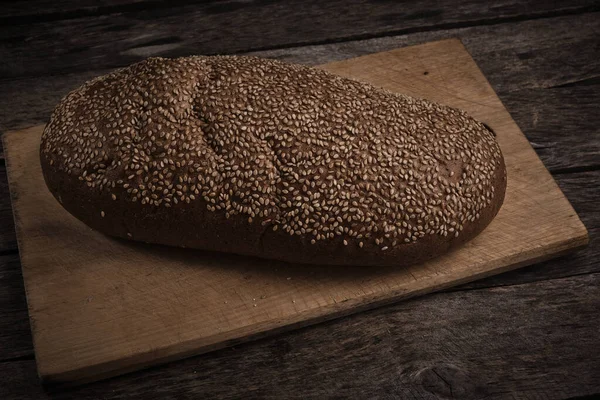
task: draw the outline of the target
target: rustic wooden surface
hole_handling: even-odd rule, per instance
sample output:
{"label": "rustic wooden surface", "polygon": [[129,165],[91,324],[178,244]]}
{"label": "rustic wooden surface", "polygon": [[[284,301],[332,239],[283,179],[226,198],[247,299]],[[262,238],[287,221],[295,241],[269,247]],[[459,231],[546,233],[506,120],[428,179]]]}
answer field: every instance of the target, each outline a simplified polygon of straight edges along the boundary
{"label": "rustic wooden surface", "polygon": [[[19,261],[16,250],[4,169],[0,166],[0,398],[107,398],[155,397],[186,398],[211,397],[238,398],[322,397],[387,398],[563,398],[600,393],[599,308],[600,211],[598,207],[600,174],[600,116],[597,111],[600,95],[600,12],[598,2],[490,1],[485,6],[475,2],[421,1],[398,4],[391,2],[323,2],[321,24],[295,4],[289,4],[286,14],[251,14],[275,2],[215,2],[211,19],[199,11],[193,22],[180,16],[196,8],[191,1],[102,1],[104,8],[85,2],[13,2],[0,6],[0,127],[3,131],[43,123],[60,97],[88,78],[147,55],[244,52],[264,48],[265,36],[271,44],[259,54],[298,62],[318,64],[448,37],[460,37],[589,229],[591,243],[584,251],[440,293],[293,332],[65,392],[42,392],[36,374]],[[211,31],[237,39],[221,42],[201,33]],[[169,47],[169,38],[185,31],[181,47]],[[372,6],[379,10],[376,18],[364,18]],[[219,21],[234,18],[243,30]],[[290,18],[306,29],[291,29]],[[50,21],[61,29],[48,31]],[[65,54],[63,63],[52,54]]]}
{"label": "rustic wooden surface", "polygon": [[68,214],[44,188],[39,162],[39,141],[43,126],[9,132],[4,138],[23,273],[29,308],[39,375],[44,382],[61,383],[86,382],[229,345],[233,343],[367,309],[379,304],[407,298],[506,271],[579,248],[587,243],[587,233],[577,216],[460,41],[455,39],[428,43],[328,64],[321,67],[341,75],[356,78],[390,90],[426,98],[466,110],[469,114],[486,123],[496,132],[505,160],[509,178],[505,201],[499,214],[488,228],[474,240],[451,254],[410,268],[346,268],[341,271],[214,254],[183,251],[174,253],[170,248],[141,249],[109,238],[91,230]]}

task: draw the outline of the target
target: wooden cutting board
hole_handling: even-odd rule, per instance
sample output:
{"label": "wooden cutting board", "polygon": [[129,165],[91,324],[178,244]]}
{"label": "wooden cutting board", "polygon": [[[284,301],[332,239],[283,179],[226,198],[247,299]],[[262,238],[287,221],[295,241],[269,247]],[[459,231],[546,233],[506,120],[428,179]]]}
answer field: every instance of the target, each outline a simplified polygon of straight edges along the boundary
{"label": "wooden cutting board", "polygon": [[505,157],[508,171],[508,187],[505,203],[497,217],[482,234],[460,249],[433,261],[409,268],[352,268],[297,265],[230,255],[131,243],[109,238],[90,229],[63,210],[46,189],[40,170],[38,150],[42,126],[4,134],[7,166],[38,370],[43,381],[61,384],[82,383],[209,351],[236,343],[318,322],[513,269],[582,247],[588,242],[586,229],[459,40],[446,40],[329,64],[322,67],[332,72],[365,81],[395,91],[426,98],[466,110],[476,118],[486,123],[496,132]]}

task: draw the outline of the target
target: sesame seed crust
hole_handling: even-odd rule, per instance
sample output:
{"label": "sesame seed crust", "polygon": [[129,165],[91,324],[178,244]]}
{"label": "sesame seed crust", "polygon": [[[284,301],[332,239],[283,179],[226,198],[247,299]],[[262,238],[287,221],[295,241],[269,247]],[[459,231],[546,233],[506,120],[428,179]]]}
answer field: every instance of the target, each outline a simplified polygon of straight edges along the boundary
{"label": "sesame seed crust", "polygon": [[63,207],[90,226],[105,233],[134,240],[260,256],[295,262],[371,265],[404,265],[430,258],[472,238],[492,220],[502,204],[507,178],[502,155],[493,133],[463,111],[387,91],[312,68],[251,57],[217,56],[172,59],[152,58],[87,82],[61,100],[43,134],[40,152],[45,179],[54,197],[62,196]]}

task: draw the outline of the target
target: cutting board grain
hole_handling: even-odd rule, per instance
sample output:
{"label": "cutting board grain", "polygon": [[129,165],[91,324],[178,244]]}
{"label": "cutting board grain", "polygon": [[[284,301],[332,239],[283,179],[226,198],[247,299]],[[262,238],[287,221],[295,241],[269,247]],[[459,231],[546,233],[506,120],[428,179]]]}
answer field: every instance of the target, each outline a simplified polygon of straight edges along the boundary
{"label": "cutting board grain", "polygon": [[508,171],[508,187],[505,203],[497,217],[483,233],[462,248],[430,262],[408,268],[353,268],[297,265],[230,255],[131,243],[110,238],[91,230],[64,211],[47,190],[42,179],[37,151],[43,126],[7,133],[4,137],[9,180],[39,375],[44,382],[58,384],[82,383],[201,353],[285,330],[307,325],[513,269],[577,249],[588,243],[587,232],[577,215],[459,40],[446,40],[329,64],[321,67],[337,74],[363,80],[390,90],[430,99],[463,109],[487,124],[496,132],[505,157]]}

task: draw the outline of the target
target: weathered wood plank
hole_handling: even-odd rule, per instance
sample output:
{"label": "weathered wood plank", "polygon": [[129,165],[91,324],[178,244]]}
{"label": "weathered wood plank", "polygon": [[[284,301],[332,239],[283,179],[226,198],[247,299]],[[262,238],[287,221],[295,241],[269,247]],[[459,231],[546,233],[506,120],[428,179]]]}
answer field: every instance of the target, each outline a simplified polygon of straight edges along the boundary
{"label": "weathered wood plank", "polygon": [[16,250],[17,248],[17,244],[11,202],[9,194],[9,189],[6,172],[6,168],[4,166],[0,166],[0,254]]}
{"label": "weathered wood plank", "polygon": [[19,259],[17,254],[0,256],[0,365],[4,360],[33,355],[33,350],[24,288]]}
{"label": "weathered wood plank", "polygon": [[[592,33],[600,28],[600,12],[589,16],[565,17],[542,20],[418,34],[369,40],[254,53],[261,56],[279,58],[291,61],[315,64],[367,54],[443,37],[460,36],[524,132],[533,143],[541,157],[551,171],[599,164],[598,149],[600,145],[600,137],[596,135],[599,116],[594,111],[600,95],[595,77],[600,76],[600,62],[597,56],[599,39]],[[95,70],[86,72],[48,77],[17,79],[0,82],[0,122],[2,129],[15,129],[46,122],[56,103],[63,95],[92,77],[105,73],[110,70]],[[572,27],[579,24],[582,19],[589,26],[574,36]],[[583,80],[582,85],[571,86],[571,82]],[[559,64],[564,74],[555,72]],[[596,44],[584,45],[595,40]],[[551,86],[552,90],[542,90]],[[572,135],[577,131],[582,135]]]}
{"label": "weathered wood plank", "polygon": [[0,81],[0,132],[42,124],[47,122],[54,108],[63,96],[88,80],[100,75],[108,73],[112,70],[95,70],[87,72],[36,78],[28,78]]}
{"label": "weathered wood plank", "polygon": [[[53,394],[53,398],[112,399],[157,397],[184,398],[433,398],[531,398],[560,399],[600,392],[600,359],[589,353],[600,345],[598,311],[600,304],[600,273],[582,276],[497,288],[435,294],[255,342],[74,389]],[[34,382],[34,366],[32,361],[0,364],[0,387],[4,387],[4,398],[10,399],[11,388],[21,395],[43,396]]]}
{"label": "weathered wood plank", "polygon": [[431,41],[459,37],[498,94],[514,91],[535,88],[544,88],[574,83],[598,78],[600,74],[600,61],[597,55],[600,50],[600,40],[597,33],[600,28],[600,13],[590,13],[583,15],[567,16],[515,22],[422,32],[364,40],[289,48],[249,53],[255,55],[307,64],[321,64]]}
{"label": "weathered wood plank", "polygon": [[[16,1],[4,2],[3,8],[0,12],[0,18],[11,17],[28,17],[34,21],[45,20],[58,20],[77,16],[100,15],[112,13],[177,7],[198,3],[198,0],[173,0],[169,1],[153,0],[85,0],[81,1],[65,0],[54,1],[50,0]],[[549,4],[548,2],[536,1],[517,2],[496,0],[494,3],[490,3],[489,9],[475,8],[476,3],[471,4],[467,3],[461,10],[468,16],[473,13],[482,16],[501,17],[536,16],[541,13],[554,12],[572,12],[593,4],[593,2],[583,0],[572,1],[568,4]],[[226,15],[237,10],[268,5],[268,1],[252,0],[246,1],[241,4],[237,1],[217,1],[212,0],[213,6],[211,10],[220,12]],[[386,6],[386,4],[381,5],[374,1],[364,1],[351,3],[338,1],[327,2],[340,8],[351,7],[375,7],[379,9]],[[300,2],[289,2],[288,7],[301,18],[310,12],[302,8]],[[438,13],[415,15],[415,17],[428,18],[435,17]],[[437,7],[444,8],[444,3],[436,2]],[[322,4],[314,4],[328,10]],[[387,4],[388,8],[392,8],[393,4]],[[412,6],[405,3],[404,8]],[[16,20],[20,23],[24,18]]]}
{"label": "weathered wood plank", "polygon": [[[600,72],[600,65],[596,56],[600,43],[595,33],[600,27],[599,13],[586,16],[564,17],[538,21],[529,21],[507,24],[460,29],[455,29],[360,41],[260,52],[252,54],[303,63],[318,64],[441,38],[460,36],[480,65],[499,94],[530,87],[543,87],[563,85],[583,80],[596,83]],[[110,70],[94,70],[78,74],[61,75],[50,78],[2,81],[0,103],[5,105],[0,111],[0,124],[3,129],[13,129],[43,122],[61,96],[91,77],[108,72]],[[524,65],[521,60],[527,60],[529,65]],[[502,50],[499,54],[495,54],[497,49]],[[574,43],[573,35],[578,37]],[[44,108],[38,110],[40,103]],[[580,75],[573,76],[573,71]]]}
{"label": "weathered wood plank", "polygon": [[[6,18],[10,17],[18,23],[26,22],[24,17],[29,17],[30,20],[56,20],[70,18],[74,16],[80,16],[104,14],[144,8],[156,8],[161,6],[174,5],[173,3],[182,3],[182,1],[171,1],[167,2],[152,0],[82,0],[78,1],[68,0],[35,0],[25,2],[21,0],[3,1],[3,6],[0,12],[0,18]],[[193,1],[187,1],[188,4]]]}
{"label": "weathered wood plank", "polygon": [[525,134],[548,169],[559,173],[570,169],[600,165],[600,115],[598,115],[598,106],[600,102],[600,80],[596,84],[559,87],[544,89],[531,89],[500,94],[501,99],[511,113],[514,119]]}
{"label": "weathered wood plank", "polygon": [[34,360],[22,360],[24,361],[0,362],[0,398],[7,400],[20,399],[24,400],[29,399],[37,399],[42,400],[50,398],[44,391],[38,379]]}
{"label": "weathered wood plank", "polygon": [[[482,8],[479,1],[472,0],[459,2],[430,0],[404,3],[382,1],[328,2],[311,0],[294,6],[287,2],[260,1],[209,3],[155,10],[151,9],[85,18],[79,18],[20,26],[5,26],[0,32],[0,76],[7,77],[42,75],[116,67],[135,62],[152,55],[175,56],[194,54],[238,53],[254,49],[276,48],[396,34],[430,31],[464,26],[498,24],[503,21],[510,21],[595,10],[600,7],[592,0],[580,0],[573,2],[498,0]],[[584,30],[589,32],[572,36],[584,41],[594,33],[593,27],[588,27],[582,22],[582,26],[569,26],[569,32]],[[502,52],[508,42],[495,34],[487,48]],[[519,60],[519,64],[525,66],[536,60]],[[546,37],[546,43],[551,47],[554,37]],[[589,50],[591,42],[581,48],[584,54]],[[554,28],[553,33],[561,34],[560,29]],[[504,42],[498,49],[496,42]],[[578,71],[575,64],[572,71]],[[576,64],[577,58],[570,61]],[[539,20],[541,24],[549,21]]]}

